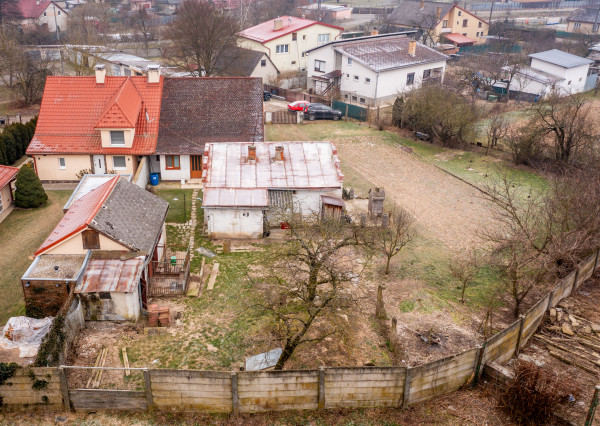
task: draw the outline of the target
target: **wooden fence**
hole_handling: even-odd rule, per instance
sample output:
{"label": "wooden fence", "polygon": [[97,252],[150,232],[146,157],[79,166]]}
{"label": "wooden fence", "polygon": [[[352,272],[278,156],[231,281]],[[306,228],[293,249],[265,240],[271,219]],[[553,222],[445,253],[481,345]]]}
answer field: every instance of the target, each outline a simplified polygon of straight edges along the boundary
{"label": "wooden fence", "polygon": [[[64,367],[31,369],[37,375],[47,375],[50,384],[44,391],[32,390],[30,378],[21,369],[16,376],[0,387],[4,405],[17,405],[64,404],[65,408],[86,411],[101,409],[140,410],[153,409],[182,411],[187,410],[222,413],[238,413],[289,410],[371,407],[406,407],[459,389],[482,372],[484,364],[494,362],[502,363],[514,356],[534,334],[547,311],[589,278],[598,266],[598,251],[580,264],[575,271],[557,284],[555,288],[512,324],[477,347],[466,350],[458,354],[415,367],[358,367],[324,368],[317,370],[252,372],[218,372],[212,371],[131,369],[143,371],[145,391],[103,389],[70,389],[64,371],[69,369],[94,367]],[[41,399],[44,394],[48,400]]]}

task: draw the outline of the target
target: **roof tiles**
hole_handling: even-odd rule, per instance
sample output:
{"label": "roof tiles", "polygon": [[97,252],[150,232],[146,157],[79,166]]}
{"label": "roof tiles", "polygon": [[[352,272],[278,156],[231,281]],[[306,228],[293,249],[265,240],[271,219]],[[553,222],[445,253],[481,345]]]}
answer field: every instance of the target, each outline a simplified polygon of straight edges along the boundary
{"label": "roof tiles", "polygon": [[1,189],[13,179],[17,174],[19,170],[19,168],[0,165],[0,189]]}
{"label": "roof tiles", "polygon": [[[344,28],[308,19],[286,16],[282,16],[259,24],[241,31],[238,35],[245,38],[263,43],[276,39],[280,37],[300,30],[316,24],[336,29],[342,32]],[[274,21],[278,19],[282,21],[282,28],[277,30],[275,28]]]}

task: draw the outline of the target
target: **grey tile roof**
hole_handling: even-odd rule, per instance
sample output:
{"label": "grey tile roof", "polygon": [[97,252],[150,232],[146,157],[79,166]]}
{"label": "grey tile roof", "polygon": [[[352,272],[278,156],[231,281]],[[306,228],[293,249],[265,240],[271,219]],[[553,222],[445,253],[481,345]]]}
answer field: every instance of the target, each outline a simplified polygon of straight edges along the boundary
{"label": "grey tile roof", "polygon": [[528,55],[531,58],[537,59],[546,62],[566,68],[572,68],[593,63],[591,60],[574,55],[557,49],[547,50],[549,51],[540,52]]}
{"label": "grey tile roof", "polygon": [[199,155],[203,153],[205,142],[262,142],[264,138],[263,101],[262,78],[226,77],[211,77],[209,78],[165,78],[163,87],[159,130],[156,154],[188,154]]}
{"label": "grey tile roof", "polygon": [[567,19],[567,21],[587,23],[595,23],[598,16],[598,21],[600,24],[600,14],[598,14],[598,9],[580,8],[582,9],[577,9],[571,13]]}
{"label": "grey tile roof", "polygon": [[168,203],[155,195],[122,178],[116,184],[103,205],[95,216],[89,226],[101,233],[106,235],[133,250],[138,250],[150,255],[160,235],[168,207]]}
{"label": "grey tile roof", "polygon": [[[399,5],[386,19],[389,24],[401,26],[423,28],[434,28],[440,20],[436,18],[438,6],[441,10],[440,19],[444,17],[449,10],[454,6],[455,3],[426,1],[425,2],[409,0],[404,0]],[[422,8],[421,3],[424,3]]]}
{"label": "grey tile roof", "polygon": [[408,53],[408,48],[410,39],[404,36],[398,36],[393,38],[367,40],[355,43],[351,43],[335,46],[335,50],[349,57],[367,67],[377,72],[431,62],[448,60],[448,56],[420,43],[417,43],[414,57]]}

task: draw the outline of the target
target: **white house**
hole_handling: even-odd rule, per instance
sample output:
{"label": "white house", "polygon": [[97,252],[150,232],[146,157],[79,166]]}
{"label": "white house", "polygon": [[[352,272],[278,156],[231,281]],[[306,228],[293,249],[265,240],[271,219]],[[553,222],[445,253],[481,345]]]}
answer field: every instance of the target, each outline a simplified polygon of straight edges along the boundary
{"label": "white house", "polygon": [[563,94],[584,92],[593,88],[597,77],[596,71],[590,71],[590,65],[594,61],[555,49],[552,50],[530,54],[531,61],[530,66],[521,68],[515,75],[510,84],[510,91],[519,93],[525,96],[536,97],[543,96],[551,91],[556,91]]}
{"label": "white house", "polygon": [[37,27],[46,27],[49,32],[65,31],[67,28],[68,13],[54,1],[44,0],[18,0],[18,6],[21,17],[21,25],[28,28]]}
{"label": "white house", "polygon": [[400,32],[394,34],[376,35],[346,40],[334,41],[307,52],[308,70],[307,88],[317,94],[326,95],[333,90],[339,90],[344,102],[372,105],[379,105],[392,102],[399,94],[421,86],[424,81],[442,81],[448,56],[420,43],[410,39]]}
{"label": "white house", "polygon": [[270,227],[280,225],[283,216],[292,212],[304,215],[319,214],[329,206],[343,207],[342,194],[343,175],[335,146],[329,142],[263,142],[259,143],[210,143],[206,145],[203,157],[203,178],[204,186],[203,203],[205,226],[209,235],[214,238],[256,238],[262,236]]}

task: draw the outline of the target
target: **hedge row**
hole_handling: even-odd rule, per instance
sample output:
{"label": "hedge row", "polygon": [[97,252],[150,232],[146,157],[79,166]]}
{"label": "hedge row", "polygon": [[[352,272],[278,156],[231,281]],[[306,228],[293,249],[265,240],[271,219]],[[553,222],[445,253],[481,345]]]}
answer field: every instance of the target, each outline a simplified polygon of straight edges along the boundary
{"label": "hedge row", "polygon": [[32,139],[35,132],[37,117],[35,117],[25,124],[18,123],[14,123],[5,127],[3,131],[0,135],[0,165],[11,165],[13,164],[24,155]]}

